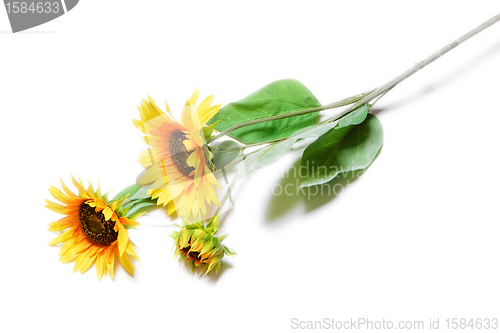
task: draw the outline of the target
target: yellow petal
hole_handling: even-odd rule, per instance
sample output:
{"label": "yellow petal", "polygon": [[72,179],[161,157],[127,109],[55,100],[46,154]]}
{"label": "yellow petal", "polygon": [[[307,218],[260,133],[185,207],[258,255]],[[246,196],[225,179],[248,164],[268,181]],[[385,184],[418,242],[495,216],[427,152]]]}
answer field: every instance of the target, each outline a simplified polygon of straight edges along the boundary
{"label": "yellow petal", "polygon": [[94,246],[89,249],[86,254],[87,254],[82,261],[80,265],[80,272],[83,273],[87,271],[94,263],[98,255],[96,253],[98,249],[99,248]]}
{"label": "yellow petal", "polygon": [[130,260],[130,259],[127,254],[122,255],[124,256],[119,256],[119,259],[124,268],[126,269],[129,274],[133,276],[134,274],[134,267]]}
{"label": "yellow petal", "polygon": [[69,230],[61,234],[55,238],[51,240],[48,244],[50,246],[52,246],[66,241],[72,237],[72,230]]}
{"label": "yellow petal", "polygon": [[162,170],[159,166],[158,164],[154,164],[140,175],[137,179],[136,183],[138,184],[136,185],[144,186],[152,183],[156,180],[160,178],[163,178],[163,174]]}
{"label": "yellow petal", "polygon": [[127,229],[125,229],[121,222],[117,221],[118,222],[115,222],[118,227],[118,242],[119,256],[122,256],[127,246],[128,242],[128,233]]}
{"label": "yellow petal", "polygon": [[221,104],[216,104],[208,109],[202,114],[200,115],[199,113],[200,122],[202,126],[206,124],[216,113],[220,110]]}
{"label": "yellow petal", "polygon": [[45,207],[57,213],[64,214],[64,213],[66,210],[66,206],[59,204],[53,202],[48,200],[44,199],[44,201],[47,205]]}
{"label": "yellow petal", "polygon": [[114,264],[112,264],[106,263],[106,268],[112,280],[113,279],[114,281]]}
{"label": "yellow petal", "polygon": [[64,254],[63,254],[59,260],[63,263],[67,263],[72,261],[76,259],[77,257],[77,252],[72,248]]}
{"label": "yellow petal", "polygon": [[167,206],[167,211],[168,215],[170,215],[176,212],[176,208],[174,202],[172,201],[170,201]]}
{"label": "yellow petal", "polygon": [[198,116],[204,114],[204,113],[210,106],[213,100],[213,95],[209,95],[200,103],[196,109]]}
{"label": "yellow petal", "polygon": [[130,254],[131,258],[137,261],[141,261],[140,260],[135,250],[133,245],[129,242],[128,247],[127,245],[126,253]]}
{"label": "yellow petal", "polygon": [[215,186],[220,189],[222,189],[222,188],[219,184],[217,180],[211,171],[208,167],[207,165],[205,168],[205,174],[207,178],[207,180]]}
{"label": "yellow petal", "polygon": [[194,126],[191,115],[192,115],[193,106],[191,105],[186,105],[183,110],[181,114],[181,122],[184,127],[190,131],[191,130],[195,127]]}
{"label": "yellow petal", "polygon": [[170,108],[166,100],[165,99],[165,103],[166,111],[175,123],[175,118],[172,113]]}
{"label": "yellow petal", "polygon": [[61,223],[57,221],[49,223],[49,226],[48,231],[61,231],[68,228],[69,227],[67,224]]}
{"label": "yellow petal", "polygon": [[98,179],[98,184],[97,189],[95,193],[97,198],[102,198],[100,185],[100,181]]}
{"label": "yellow petal", "polygon": [[137,161],[140,165],[146,169],[147,168],[156,163],[155,154],[154,154],[152,149],[147,149],[141,152]]}
{"label": "yellow petal", "polygon": [[82,266],[83,268],[83,263],[90,255],[90,250],[80,254],[77,258],[73,271],[73,273],[79,271],[83,273],[81,270]]}
{"label": "yellow petal", "polygon": [[172,199],[169,188],[167,188],[158,192],[159,195],[157,197],[159,196],[158,201],[158,205],[162,205],[165,206],[169,204],[172,200]]}
{"label": "yellow petal", "polygon": [[184,127],[189,131],[193,130],[195,128],[192,117],[193,111],[194,108],[198,99],[199,93],[199,89],[196,89],[192,96],[186,101],[184,108],[181,114],[181,122]]}
{"label": "yellow petal", "polygon": [[105,207],[107,208],[104,208],[102,212],[104,215],[106,221],[109,221],[113,214],[113,212],[109,207]]}
{"label": "yellow petal", "polygon": [[88,189],[87,187],[87,192],[92,198],[96,198],[96,196],[94,194],[95,192],[93,187],[91,183],[89,181]]}
{"label": "yellow petal", "polygon": [[[134,126],[138,129],[144,133],[146,133],[144,125],[144,122],[140,120],[133,119],[132,121]],[[138,110],[141,110],[139,109],[141,108],[137,107]]]}
{"label": "yellow petal", "polygon": [[100,281],[104,273],[104,263],[105,265],[104,257],[101,255],[97,255],[96,266],[96,272],[98,280]]}
{"label": "yellow petal", "polygon": [[[110,256],[109,260],[110,261],[106,260],[106,267],[109,274],[112,279],[114,279],[114,262],[115,256],[114,251],[112,251],[112,255]],[[109,257],[108,255],[107,257]]]}
{"label": "yellow petal", "polygon": [[198,163],[198,154],[195,153],[197,152],[192,152],[186,160],[186,164],[191,167],[196,167]]}
{"label": "yellow petal", "polygon": [[199,95],[199,88],[197,88],[192,95],[188,100],[186,103],[187,106],[188,102],[190,105],[196,105]]}
{"label": "yellow petal", "polygon": [[140,225],[140,223],[136,221],[128,219],[129,218],[124,217],[120,217],[119,219],[122,224],[126,224],[132,226],[136,226]]}
{"label": "yellow petal", "polygon": [[59,177],[61,184],[61,185],[63,189],[68,195],[72,196],[76,196],[64,183],[60,177]]}
{"label": "yellow petal", "polygon": [[60,250],[58,254],[61,255],[65,254],[70,248],[72,248],[75,242],[75,238],[73,237],[69,239],[62,245]]}
{"label": "yellow petal", "polygon": [[72,200],[66,195],[58,189],[53,186],[50,186],[49,191],[53,197],[59,201],[60,202],[67,204],[71,203],[74,200]]}

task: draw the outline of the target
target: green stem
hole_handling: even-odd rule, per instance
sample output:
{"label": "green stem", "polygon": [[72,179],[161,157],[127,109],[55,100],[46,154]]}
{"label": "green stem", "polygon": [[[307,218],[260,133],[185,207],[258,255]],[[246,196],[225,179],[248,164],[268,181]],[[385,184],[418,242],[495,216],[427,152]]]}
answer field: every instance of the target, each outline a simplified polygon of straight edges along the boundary
{"label": "green stem", "polygon": [[228,198],[230,198],[231,194],[231,192],[237,181],[238,173],[237,171],[232,181],[227,190],[220,203],[220,205],[217,209],[215,213],[215,215],[221,214],[220,213],[221,211]]}
{"label": "green stem", "polygon": [[500,20],[500,13],[464,35],[456,40],[448,44],[447,45],[431,55],[426,59],[417,64],[406,71],[375,90],[371,93],[365,96],[353,104],[348,108],[339,114],[328,119],[328,122],[332,122],[338,120],[352,112],[364,104],[370,102],[375,98],[384,94],[393,88],[393,87],[422,69],[442,56],[455,48],[459,45],[487,28]]}
{"label": "green stem", "polygon": [[340,101],[323,106],[286,113],[254,120],[237,124],[223,131],[209,139],[208,143],[212,142],[229,133],[240,128],[268,121],[276,120],[305,114],[322,111],[343,106],[350,105],[347,109],[321,123],[332,122],[340,119],[357,109],[364,104],[367,103],[380,96],[381,97],[395,86],[401,82],[422,69],[459,45],[500,20],[500,13],[492,18],[456,40],[450,43],[410,69],[383,85],[377,88],[356,96],[350,97]]}
{"label": "green stem", "polygon": [[[223,198],[220,203],[220,207],[217,208],[215,215],[218,215],[221,211],[224,205],[228,198],[230,198],[231,191],[234,187],[238,180],[238,171],[236,171],[235,175]],[[243,154],[243,155],[230,162],[229,162],[224,165],[219,166],[217,170],[230,165],[242,162],[244,160],[249,156],[255,153],[261,152],[262,148],[247,154]],[[275,146],[275,145],[279,143],[280,142],[274,142],[276,143],[269,144],[268,150]]]}
{"label": "green stem", "polygon": [[285,140],[288,138],[280,138],[282,139],[277,139],[263,142],[251,144],[244,145],[243,148],[247,148],[254,147],[266,144],[271,144],[280,142]]}
{"label": "green stem", "polygon": [[284,138],[267,141],[251,144],[246,144],[240,143],[242,144],[238,147],[229,147],[224,149],[224,151],[230,151],[245,150],[245,149],[259,146],[263,145],[277,143],[285,140],[287,139],[286,137]]}
{"label": "green stem", "polygon": [[[237,157],[233,160],[224,164],[218,166],[214,171],[219,170],[225,167],[228,167],[234,164],[236,164],[244,160],[249,156],[255,153],[260,151],[260,149],[256,150],[247,154],[242,154],[242,155]],[[272,145],[271,143],[270,145]]]}
{"label": "green stem", "polygon": [[354,96],[326,105],[318,107],[300,110],[289,112],[284,114],[280,114],[273,116],[256,119],[247,122],[243,122],[235,125],[229,128],[210,138],[206,143],[210,143],[224,136],[233,131],[243,127],[252,125],[264,122],[292,117],[326,110],[340,107],[348,105],[354,103],[359,100],[376,90],[374,89],[364,93]]}
{"label": "green stem", "polygon": [[[492,25],[500,20],[500,14],[497,15],[443,48],[433,54],[426,59],[380,87],[359,95],[355,96],[330,104],[321,107],[296,111],[285,114],[253,120],[235,125],[213,137],[207,142],[209,143],[237,129],[258,123],[290,117],[334,108],[347,105],[352,105],[344,111],[322,122],[323,123],[336,121],[352,112],[364,104],[376,99],[373,104],[374,104],[388,92],[398,84],[404,80],[422,69],[473,36]],[[237,178],[237,172],[233,180],[221,201],[221,206],[216,210],[216,215],[220,213],[225,203],[230,196],[231,190],[235,185]],[[260,149],[245,155],[244,154],[232,161],[218,167],[219,169],[242,161],[252,154],[261,151]],[[270,148],[280,142],[288,138],[284,138],[267,142]],[[248,147],[266,144],[266,142],[245,146]]]}

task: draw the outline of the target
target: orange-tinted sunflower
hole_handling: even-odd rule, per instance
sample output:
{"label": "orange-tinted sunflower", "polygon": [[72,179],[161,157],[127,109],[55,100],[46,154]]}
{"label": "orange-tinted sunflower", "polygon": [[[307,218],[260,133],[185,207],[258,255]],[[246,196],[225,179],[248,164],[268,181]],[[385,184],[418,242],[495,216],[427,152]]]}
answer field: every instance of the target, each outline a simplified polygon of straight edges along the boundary
{"label": "orange-tinted sunflower", "polygon": [[67,215],[60,220],[50,223],[49,231],[61,231],[60,235],[48,243],[51,245],[62,244],[59,254],[63,263],[71,262],[76,260],[73,272],[79,271],[84,274],[95,262],[97,275],[99,280],[107,273],[114,279],[114,267],[116,257],[130,274],[134,276],[134,267],[129,257],[140,261],[135,251],[135,245],[129,240],[128,229],[140,223],[134,221],[139,215],[128,218],[124,216],[127,211],[122,208],[123,198],[109,202],[106,195],[101,195],[100,186],[95,191],[90,183],[86,190],[81,180],[77,181],[72,177],[73,184],[78,190],[78,195],[74,194],[61,180],[62,191],[51,185],[49,190],[53,197],[63,204],[58,204],[45,199],[48,208],[57,213]]}
{"label": "orange-tinted sunflower", "polygon": [[166,102],[167,115],[158,107],[152,98],[148,96],[148,100],[143,100],[138,108],[141,120],[133,120],[134,125],[145,134],[144,140],[151,148],[142,152],[138,161],[146,170],[137,178],[137,184],[141,186],[151,185],[148,194],[154,199],[158,198],[158,203],[168,207],[168,214],[175,212],[187,219],[198,221],[207,213],[207,205],[220,205],[217,198],[214,187],[221,188],[213,174],[210,165],[211,154],[207,148],[202,127],[220,110],[220,104],[211,106],[213,96],[208,96],[195,108],[200,91],[196,90],[186,103],[182,112],[180,122],[176,122]]}

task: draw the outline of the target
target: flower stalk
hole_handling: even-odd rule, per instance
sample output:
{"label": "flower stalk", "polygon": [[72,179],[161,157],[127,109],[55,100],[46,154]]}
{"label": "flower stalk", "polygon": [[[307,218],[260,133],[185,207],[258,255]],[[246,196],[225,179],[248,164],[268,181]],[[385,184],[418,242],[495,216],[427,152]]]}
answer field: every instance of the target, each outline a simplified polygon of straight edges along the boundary
{"label": "flower stalk", "polygon": [[[235,130],[248,126],[269,121],[277,120],[307,114],[317,112],[349,105],[356,102],[360,100],[364,97],[375,91],[374,89],[367,92],[343,99],[339,101],[326,105],[318,107],[294,111],[288,113],[257,119],[251,121],[239,123],[216,135],[210,138],[206,143],[210,143],[226,135]],[[275,140],[274,142],[279,140]]]}
{"label": "flower stalk", "polygon": [[500,20],[500,13],[454,41],[448,44],[411,68],[393,79],[377,88],[361,94],[347,98],[337,102],[318,107],[295,111],[287,113],[253,120],[237,124],[218,134],[210,138],[207,143],[212,142],[240,128],[260,123],[317,112],[340,107],[350,105],[346,110],[326,120],[321,123],[334,122],[346,116],[363,105],[386,93],[398,84],[411,76],[458,46],[469,39],[492,25]]}

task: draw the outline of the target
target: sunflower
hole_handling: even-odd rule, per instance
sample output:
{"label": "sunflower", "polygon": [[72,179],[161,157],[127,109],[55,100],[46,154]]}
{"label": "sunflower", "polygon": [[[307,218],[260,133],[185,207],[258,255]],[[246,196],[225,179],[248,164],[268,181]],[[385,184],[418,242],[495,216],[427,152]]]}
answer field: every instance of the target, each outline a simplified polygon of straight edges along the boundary
{"label": "sunflower", "polygon": [[196,268],[202,265],[206,267],[205,275],[209,273],[213,268],[218,272],[221,266],[223,257],[227,255],[233,256],[237,254],[225,245],[222,245],[222,241],[227,237],[227,235],[216,237],[215,234],[218,228],[218,222],[219,214],[211,219],[209,223],[205,226],[202,222],[193,223],[183,226],[181,230],[170,235],[174,240],[174,245],[176,249],[174,257],[184,259],[191,263],[192,269],[191,274],[195,272]]}
{"label": "sunflower", "polygon": [[95,191],[90,183],[86,190],[82,181],[77,182],[72,175],[72,182],[78,190],[78,195],[74,194],[61,180],[62,191],[53,186],[48,189],[53,197],[63,204],[60,204],[45,200],[47,208],[55,212],[66,216],[59,220],[49,224],[49,231],[60,231],[61,234],[48,243],[51,245],[62,244],[59,254],[60,260],[64,263],[76,260],[73,272],[79,271],[84,274],[95,262],[97,276],[99,280],[108,273],[113,280],[114,272],[115,257],[119,260],[128,273],[134,276],[134,267],[129,257],[139,261],[134,245],[129,239],[127,229],[140,224],[134,220],[141,214],[129,218],[125,217],[127,210],[123,209],[122,204],[125,197],[118,200],[109,201],[106,194],[102,195],[99,185]]}
{"label": "sunflower", "polygon": [[161,110],[150,96],[137,107],[141,120],[133,120],[134,125],[145,134],[144,141],[151,147],[141,153],[138,161],[146,170],[137,178],[137,184],[141,186],[150,185],[148,192],[152,199],[158,199],[158,205],[166,206],[169,214],[176,212],[186,219],[200,221],[207,212],[207,207],[213,204],[220,206],[214,187],[221,188],[212,172],[211,163],[212,156],[207,147],[202,127],[220,110],[220,104],[211,106],[213,95],[206,97],[195,109],[199,94],[198,88],[187,101],[182,112],[180,123],[175,120],[166,102],[166,108],[167,114]]}

